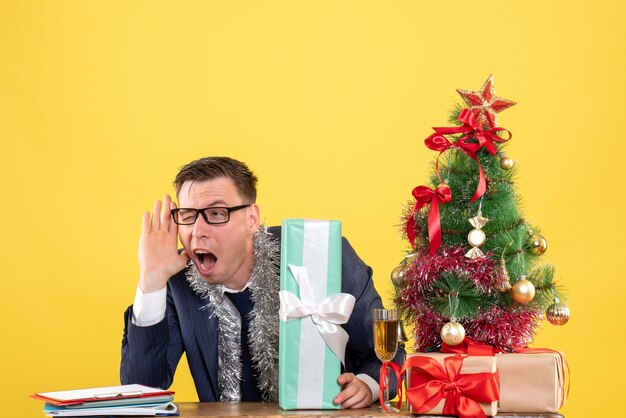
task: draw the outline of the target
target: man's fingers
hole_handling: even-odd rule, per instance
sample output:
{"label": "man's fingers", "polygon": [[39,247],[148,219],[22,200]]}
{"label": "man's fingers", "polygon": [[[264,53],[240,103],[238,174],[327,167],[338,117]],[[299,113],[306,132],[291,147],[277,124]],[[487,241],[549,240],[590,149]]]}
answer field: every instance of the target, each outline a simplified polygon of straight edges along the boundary
{"label": "man's fingers", "polygon": [[164,230],[169,231],[170,221],[169,223],[170,217],[170,206],[171,200],[170,196],[166,194],[164,197],[160,213],[158,214],[160,218],[160,227]]}
{"label": "man's fingers", "polygon": [[172,209],[176,209],[177,206],[175,202],[171,201],[170,200],[169,206],[169,210],[167,215],[169,224],[168,232],[175,234],[177,233],[178,226],[171,218],[171,211]]}
{"label": "man's fingers", "polygon": [[172,202],[169,195],[165,195],[163,201],[157,199],[154,203],[152,214],[145,212],[142,227],[142,233],[148,233],[163,230],[170,233],[177,233],[177,226],[171,219],[171,209],[176,209],[176,204]]}
{"label": "man's fingers", "polygon": [[364,394],[359,391],[354,395],[346,400],[345,402],[341,404],[341,408],[344,409],[355,408],[353,409],[359,408],[363,408],[371,405],[366,402],[366,398],[365,394]]}
{"label": "man's fingers", "polygon": [[142,219],[142,234],[146,234],[146,233],[150,232],[150,212],[146,211],[147,212],[144,212]]}
{"label": "man's fingers", "polygon": [[162,204],[161,200],[156,200],[154,204],[151,220],[151,224],[150,232],[158,231],[160,228],[160,215]]}
{"label": "man's fingers", "polygon": [[364,400],[366,396],[362,391],[360,385],[353,383],[349,383],[346,387],[338,396],[342,408],[360,407]]}
{"label": "man's fingers", "polygon": [[344,388],[334,399],[334,404],[340,404],[343,409],[350,408],[362,408],[370,406],[372,397],[370,388],[353,374],[351,373],[343,373],[338,379],[338,383]]}
{"label": "man's fingers", "polygon": [[157,199],[154,203],[153,211],[144,213],[142,221],[142,232],[139,242],[138,254],[140,267],[140,288],[145,292],[155,291],[164,287],[171,276],[182,269],[188,261],[189,257],[186,253],[178,254],[177,247],[177,225],[170,218],[170,211],[172,207],[171,197],[165,195],[163,201]]}
{"label": "man's fingers", "polygon": [[348,383],[355,379],[357,377],[352,373],[342,373],[338,378],[338,383],[341,385]]}
{"label": "man's fingers", "polygon": [[355,375],[351,373],[343,373],[338,377],[337,381],[342,389],[341,391],[333,400],[335,404],[341,404],[347,400],[350,397],[352,392],[349,388],[350,388],[350,383],[355,379]]}

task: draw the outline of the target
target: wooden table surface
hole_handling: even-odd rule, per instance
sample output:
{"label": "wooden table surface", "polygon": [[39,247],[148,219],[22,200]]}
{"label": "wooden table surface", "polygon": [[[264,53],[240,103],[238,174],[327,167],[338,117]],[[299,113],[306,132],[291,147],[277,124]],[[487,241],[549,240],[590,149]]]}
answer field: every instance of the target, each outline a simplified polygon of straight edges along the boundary
{"label": "wooden table surface", "polygon": [[[197,403],[175,402],[179,407],[180,418],[213,417],[228,417],[279,418],[290,417],[299,418],[338,417],[372,417],[370,418],[383,417],[388,418],[393,415],[406,416],[411,416],[406,410],[396,414],[392,414],[379,411],[378,405],[363,409],[331,410],[306,410],[284,411],[275,403],[254,403],[250,402],[236,403],[224,403],[220,402],[210,403]],[[546,414],[500,413],[495,417],[504,418],[565,418],[561,414]],[[419,417],[432,418],[441,418],[441,416],[427,415],[422,415]]]}

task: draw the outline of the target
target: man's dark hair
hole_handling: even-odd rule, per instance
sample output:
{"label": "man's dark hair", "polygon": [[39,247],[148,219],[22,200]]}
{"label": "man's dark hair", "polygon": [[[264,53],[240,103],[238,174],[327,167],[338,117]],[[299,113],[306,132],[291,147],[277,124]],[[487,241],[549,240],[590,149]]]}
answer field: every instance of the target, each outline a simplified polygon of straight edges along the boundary
{"label": "man's dark hair", "polygon": [[206,157],[191,162],[181,168],[174,181],[174,186],[178,195],[183,184],[187,181],[200,182],[217,178],[224,177],[231,179],[235,185],[240,196],[244,199],[246,203],[256,203],[256,190],[257,178],[245,163],[239,161],[228,157]]}

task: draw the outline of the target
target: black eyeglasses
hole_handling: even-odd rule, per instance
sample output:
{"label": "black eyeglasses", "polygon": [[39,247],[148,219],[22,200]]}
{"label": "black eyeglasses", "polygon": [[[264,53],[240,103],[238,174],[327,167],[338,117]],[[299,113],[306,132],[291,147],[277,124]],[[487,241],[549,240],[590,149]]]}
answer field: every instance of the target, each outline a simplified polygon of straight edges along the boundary
{"label": "black eyeglasses", "polygon": [[209,224],[215,225],[216,224],[224,224],[230,221],[230,213],[250,206],[250,204],[241,205],[232,207],[211,207],[202,209],[186,208],[180,208],[172,209],[171,212],[172,217],[175,223],[179,225],[191,225],[195,223],[200,213],[204,220]]}

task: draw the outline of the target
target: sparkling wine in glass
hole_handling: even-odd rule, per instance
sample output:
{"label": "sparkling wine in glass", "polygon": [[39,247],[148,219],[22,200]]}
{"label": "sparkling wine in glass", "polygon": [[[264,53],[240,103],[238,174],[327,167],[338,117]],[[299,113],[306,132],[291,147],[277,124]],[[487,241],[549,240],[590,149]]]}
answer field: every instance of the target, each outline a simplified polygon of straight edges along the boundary
{"label": "sparkling wine in glass", "polygon": [[[379,309],[373,309],[373,322],[374,346],[377,357],[383,362],[389,362],[395,357],[398,345],[398,331],[399,319],[397,310]],[[395,412],[399,412],[399,410],[391,405],[389,401],[389,391],[388,388],[384,390],[383,399],[380,399],[380,403],[386,407],[388,411]],[[385,386],[389,386],[389,376],[386,381]]]}

